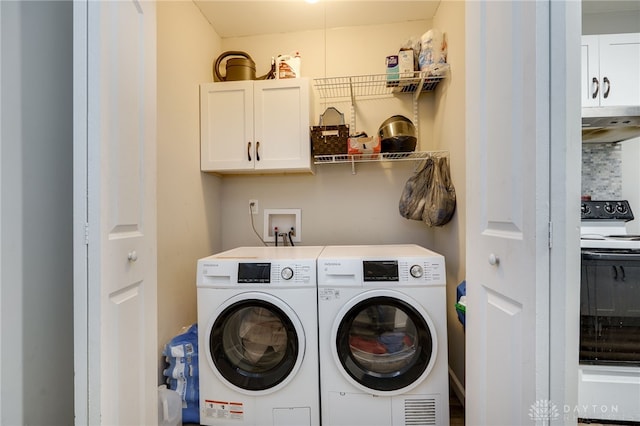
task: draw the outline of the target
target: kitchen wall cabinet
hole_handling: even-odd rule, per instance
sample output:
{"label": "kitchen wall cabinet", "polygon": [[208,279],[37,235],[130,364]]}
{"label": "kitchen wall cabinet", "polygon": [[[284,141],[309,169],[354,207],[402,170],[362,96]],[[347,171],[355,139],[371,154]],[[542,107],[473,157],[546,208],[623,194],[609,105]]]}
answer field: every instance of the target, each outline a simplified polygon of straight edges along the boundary
{"label": "kitchen wall cabinet", "polygon": [[202,84],[200,88],[201,112],[201,171],[227,173],[249,173],[310,172],[312,167],[309,137],[310,109],[309,80],[305,78],[294,79],[251,81],[219,82]]}
{"label": "kitchen wall cabinet", "polygon": [[583,107],[634,105],[640,105],[640,33],[589,35],[582,36],[582,75],[581,94]]}

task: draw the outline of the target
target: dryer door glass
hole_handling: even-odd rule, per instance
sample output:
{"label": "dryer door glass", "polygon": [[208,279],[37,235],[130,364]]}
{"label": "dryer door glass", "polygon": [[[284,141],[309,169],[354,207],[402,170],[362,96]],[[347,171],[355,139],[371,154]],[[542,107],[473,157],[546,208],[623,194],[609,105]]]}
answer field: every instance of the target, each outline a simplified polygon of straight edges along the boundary
{"label": "dryer door glass", "polygon": [[427,322],[417,310],[404,301],[390,297],[373,297],[362,301],[351,308],[343,317],[336,334],[337,353],[343,368],[352,378],[365,387],[381,391],[392,391],[405,388],[420,378],[425,371],[433,355],[433,338]]}
{"label": "dryer door glass", "polygon": [[222,312],[214,322],[210,335],[209,350],[215,366],[224,378],[237,387],[247,390],[259,391],[274,387],[286,379],[295,366],[299,351],[299,337],[291,320],[279,307],[262,300],[244,300],[230,306]]}

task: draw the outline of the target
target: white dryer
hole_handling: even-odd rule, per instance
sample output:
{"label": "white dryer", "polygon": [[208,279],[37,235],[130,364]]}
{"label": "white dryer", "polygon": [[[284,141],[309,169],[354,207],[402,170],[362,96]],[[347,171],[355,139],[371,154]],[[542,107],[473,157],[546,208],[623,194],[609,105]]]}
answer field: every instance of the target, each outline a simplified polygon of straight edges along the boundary
{"label": "white dryer", "polygon": [[443,256],[416,245],[382,245],[378,246],[326,246],[318,259],[318,294],[321,412],[323,424],[328,426],[385,425],[449,425],[447,333],[446,324],[445,260]]}
{"label": "white dryer", "polygon": [[241,247],[198,260],[197,285],[200,403],[200,423],[204,425],[320,425],[317,331],[317,313],[316,260],[323,247]]}

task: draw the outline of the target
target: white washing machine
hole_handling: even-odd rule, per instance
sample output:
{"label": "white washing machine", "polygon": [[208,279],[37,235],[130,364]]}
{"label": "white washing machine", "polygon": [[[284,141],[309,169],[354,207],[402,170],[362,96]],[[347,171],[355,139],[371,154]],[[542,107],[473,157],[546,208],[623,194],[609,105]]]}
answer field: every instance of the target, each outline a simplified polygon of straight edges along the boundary
{"label": "white washing machine", "polygon": [[326,246],[318,259],[318,294],[321,412],[323,424],[328,426],[445,425],[449,424],[447,332],[446,325],[445,258],[441,255],[416,245],[383,245],[379,246]]}
{"label": "white washing machine", "polygon": [[320,425],[320,419],[317,332],[317,311],[316,260],[323,247],[241,247],[198,260],[197,278],[200,405],[200,423],[204,425],[296,425]]}

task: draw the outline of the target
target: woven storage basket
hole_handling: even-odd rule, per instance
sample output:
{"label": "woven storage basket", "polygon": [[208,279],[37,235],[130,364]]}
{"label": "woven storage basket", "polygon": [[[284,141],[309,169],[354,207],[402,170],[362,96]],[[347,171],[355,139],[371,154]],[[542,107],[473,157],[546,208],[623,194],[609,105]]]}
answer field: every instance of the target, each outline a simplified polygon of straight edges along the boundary
{"label": "woven storage basket", "polygon": [[347,154],[348,147],[349,127],[348,125],[327,125],[325,126],[311,126],[310,132],[311,136],[312,149],[314,155],[334,155]]}

